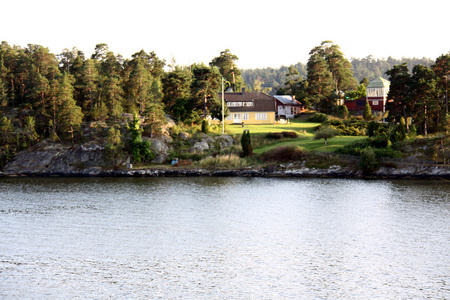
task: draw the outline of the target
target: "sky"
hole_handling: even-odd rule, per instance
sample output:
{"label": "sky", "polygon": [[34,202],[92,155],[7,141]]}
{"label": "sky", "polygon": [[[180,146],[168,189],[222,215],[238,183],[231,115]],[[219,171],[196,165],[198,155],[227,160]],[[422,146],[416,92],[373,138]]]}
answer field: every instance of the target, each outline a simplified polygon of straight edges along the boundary
{"label": "sky", "polygon": [[371,55],[375,58],[427,57],[433,59],[450,51],[450,41],[448,34],[450,27],[448,16],[450,2],[443,0],[411,1],[395,0],[360,1],[352,0],[324,0],[320,1],[288,0],[265,1],[241,0],[218,1],[210,0],[146,0],[129,0],[125,1],[107,0],[80,0],[74,1],[34,0],[2,1],[0,19],[0,40],[23,48],[30,44],[38,44],[48,48],[53,54],[60,54],[64,48],[70,49],[76,47],[90,57],[98,43],[107,43],[109,50],[126,58],[139,51],[154,52],[168,63],[175,59],[176,64],[208,63],[226,49],[239,58],[237,65],[242,69],[288,66],[300,62],[307,64],[310,50],[325,40],[330,40],[339,46],[347,58],[362,58]]}

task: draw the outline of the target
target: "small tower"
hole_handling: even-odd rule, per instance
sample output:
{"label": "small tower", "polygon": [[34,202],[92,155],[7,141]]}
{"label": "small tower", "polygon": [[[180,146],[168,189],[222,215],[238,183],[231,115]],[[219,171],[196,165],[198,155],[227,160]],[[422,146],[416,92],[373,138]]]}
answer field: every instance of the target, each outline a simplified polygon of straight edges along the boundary
{"label": "small tower", "polygon": [[366,99],[369,103],[373,111],[379,111],[385,113],[385,106],[387,101],[387,97],[389,90],[390,82],[382,77],[379,77],[369,82],[367,89]]}

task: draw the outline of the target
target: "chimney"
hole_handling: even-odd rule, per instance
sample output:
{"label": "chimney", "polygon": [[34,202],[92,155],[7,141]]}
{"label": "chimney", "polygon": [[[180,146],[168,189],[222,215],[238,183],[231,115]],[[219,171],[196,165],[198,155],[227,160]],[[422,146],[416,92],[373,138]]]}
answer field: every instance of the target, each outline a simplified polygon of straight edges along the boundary
{"label": "chimney", "polygon": [[243,87],[242,90],[242,94],[245,94],[245,87]]}

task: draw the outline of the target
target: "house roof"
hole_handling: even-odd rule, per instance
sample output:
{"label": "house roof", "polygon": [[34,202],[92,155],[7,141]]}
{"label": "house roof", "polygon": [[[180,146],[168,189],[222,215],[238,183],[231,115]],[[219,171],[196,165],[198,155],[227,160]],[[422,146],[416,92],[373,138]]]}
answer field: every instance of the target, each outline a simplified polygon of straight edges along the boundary
{"label": "house roof", "polygon": [[272,96],[274,97],[280,102],[284,105],[288,105],[295,106],[301,105],[290,95],[276,95]]}
{"label": "house roof", "polygon": [[367,87],[368,88],[389,88],[390,84],[391,83],[387,80],[381,77],[379,77],[375,79],[371,81],[370,81]]}
{"label": "house roof", "polygon": [[[247,92],[243,91],[243,92],[224,93],[224,97],[226,102],[253,102],[253,106],[228,106],[230,112],[244,112],[259,111],[264,112],[275,111],[275,98],[271,96],[261,92]],[[221,92],[218,96],[221,97]]]}

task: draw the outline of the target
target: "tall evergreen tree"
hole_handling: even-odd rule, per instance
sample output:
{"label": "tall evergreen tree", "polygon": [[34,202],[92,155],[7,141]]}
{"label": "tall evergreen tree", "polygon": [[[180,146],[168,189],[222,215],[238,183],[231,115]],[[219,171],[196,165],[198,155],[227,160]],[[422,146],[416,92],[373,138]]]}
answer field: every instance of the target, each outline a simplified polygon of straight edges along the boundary
{"label": "tall evergreen tree", "polygon": [[204,116],[206,118],[208,108],[212,103],[207,101],[217,96],[221,86],[220,81],[221,76],[219,70],[215,67],[209,67],[203,64],[194,64],[192,67],[192,71],[193,79],[191,87],[192,95],[196,101],[197,107],[203,106]]}
{"label": "tall evergreen tree", "polygon": [[220,53],[220,56],[216,57],[210,62],[210,66],[214,66],[218,68],[220,73],[224,77],[226,81],[230,82],[231,87],[234,91],[238,91],[238,89],[242,88],[244,82],[241,75],[241,71],[239,69],[236,64],[238,57],[231,53],[228,48]]}
{"label": "tall evergreen tree", "polygon": [[[387,107],[389,111],[389,116],[392,117],[398,121],[402,117],[407,121],[408,116],[412,115],[414,110],[414,102],[410,95],[411,91],[411,77],[409,73],[408,68],[406,63],[403,64],[394,66],[394,67],[385,73],[389,76],[390,86],[388,95],[388,99],[394,100],[392,102],[388,102]],[[407,133],[409,133],[409,127],[408,122],[405,122],[405,128]]]}

